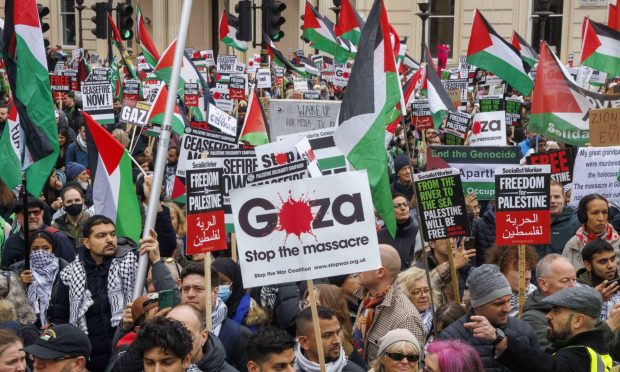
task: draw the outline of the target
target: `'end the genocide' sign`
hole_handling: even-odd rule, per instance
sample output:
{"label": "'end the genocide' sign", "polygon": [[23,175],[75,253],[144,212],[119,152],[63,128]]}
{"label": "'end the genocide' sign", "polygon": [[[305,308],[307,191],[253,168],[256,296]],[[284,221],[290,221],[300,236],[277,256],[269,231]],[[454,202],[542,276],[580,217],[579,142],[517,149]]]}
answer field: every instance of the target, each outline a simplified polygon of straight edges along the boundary
{"label": "'end the genocide' sign", "polygon": [[551,170],[550,165],[528,165],[530,166],[501,167],[495,170],[496,190],[496,245],[543,244],[550,244],[550,190]]}

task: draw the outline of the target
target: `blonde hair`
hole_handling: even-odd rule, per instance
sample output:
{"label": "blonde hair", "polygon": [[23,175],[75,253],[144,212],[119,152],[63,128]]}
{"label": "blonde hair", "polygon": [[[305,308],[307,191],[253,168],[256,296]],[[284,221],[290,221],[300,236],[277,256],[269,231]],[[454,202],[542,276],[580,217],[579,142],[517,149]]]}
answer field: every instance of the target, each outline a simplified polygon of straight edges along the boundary
{"label": "blonde hair", "polygon": [[177,230],[175,231],[176,235],[180,237],[185,235],[187,226],[186,225],[186,217],[184,212],[176,203],[172,202],[163,203],[170,209],[171,216],[173,212],[177,220]]}
{"label": "blonde hair", "polygon": [[[412,293],[415,288],[416,281],[423,279],[427,280],[426,274],[425,270],[417,267],[410,267],[410,268],[400,273],[397,278],[397,282],[399,283],[402,290],[406,297],[410,299]],[[432,294],[435,307],[436,309],[439,305],[443,298],[442,293],[439,289],[437,285],[432,286],[433,289]],[[426,283],[430,287],[432,283]]]}
{"label": "blonde hair", "polygon": [[118,128],[112,131],[112,136],[126,148],[129,143],[129,137],[126,131],[122,129]]}

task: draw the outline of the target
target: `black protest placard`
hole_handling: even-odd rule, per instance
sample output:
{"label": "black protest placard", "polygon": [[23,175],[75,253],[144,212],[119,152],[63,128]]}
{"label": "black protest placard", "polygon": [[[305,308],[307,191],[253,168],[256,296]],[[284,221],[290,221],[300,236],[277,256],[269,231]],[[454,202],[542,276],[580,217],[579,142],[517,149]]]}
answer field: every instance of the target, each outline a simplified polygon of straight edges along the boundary
{"label": "black protest placard", "polygon": [[540,153],[535,153],[525,158],[528,165],[540,165],[549,164],[551,167],[551,179],[561,183],[565,185],[572,182],[573,177],[574,157],[571,149],[564,149],[560,150],[557,150]]}
{"label": "black protest placard", "polygon": [[229,88],[230,99],[245,99],[246,75],[233,75],[230,77]]}
{"label": "black protest placard", "polygon": [[307,163],[305,160],[301,160],[278,166],[258,171],[248,174],[247,179],[247,186],[258,186],[266,184],[276,183],[301,179],[308,177],[307,167]]}
{"label": "black protest placard", "polygon": [[208,167],[208,160],[193,161],[192,168],[187,171],[186,184],[187,239],[186,254],[199,254],[227,248],[224,214],[223,194],[223,182],[222,169]]}
{"label": "black protest placard", "polygon": [[140,80],[128,79],[123,82],[123,90],[122,101],[123,105],[129,105],[133,102],[139,101],[140,97]]}
{"label": "black protest placard", "polygon": [[504,110],[504,101],[503,96],[495,95],[493,96],[489,95],[485,96],[479,98],[480,112],[489,112],[500,111]]}
{"label": "black protest placard", "polygon": [[50,81],[50,85],[52,94],[55,101],[61,100],[65,94],[71,91],[71,76],[66,76],[61,73],[58,74],[52,73],[49,75]]}
{"label": "black protest placard", "polygon": [[198,107],[199,105],[200,91],[198,83],[184,83],[184,103],[186,107]]}
{"label": "black protest placard", "polygon": [[412,104],[412,109],[413,123],[418,131],[419,130],[432,129],[433,127],[432,113],[431,113],[429,104],[428,100],[414,100]]}
{"label": "black protest placard", "polygon": [[320,92],[315,90],[309,90],[303,92],[303,99],[312,100],[318,100],[320,96]]}
{"label": "black protest placard", "polygon": [[445,130],[444,140],[446,145],[463,145],[464,143],[467,132],[470,119],[470,115],[466,113],[456,112],[449,112],[446,123]]}
{"label": "black protest placard", "polygon": [[61,72],[65,76],[69,76],[71,79],[71,90],[74,91],[78,91],[80,90],[79,86],[78,71],[75,69],[66,69]]}
{"label": "black protest placard", "polygon": [[228,135],[227,134],[190,126],[186,126],[184,134],[182,138],[176,173],[176,176],[185,177],[186,163],[192,160],[200,158],[203,152],[208,149],[220,149],[237,148],[236,137]]}
{"label": "black protest placard", "polygon": [[99,67],[100,68],[93,68],[88,78],[87,77],[87,81],[97,81],[101,82],[105,81],[109,81],[108,74],[108,69]]}
{"label": "black protest placard", "polygon": [[423,238],[428,241],[459,236],[469,236],[471,232],[464,199],[460,173],[457,169],[449,168],[415,174],[414,179],[418,210],[422,223]]}
{"label": "black protest placard", "polygon": [[521,99],[514,97],[505,97],[505,107],[506,125],[512,125],[516,127],[521,127],[521,110],[523,103]]}

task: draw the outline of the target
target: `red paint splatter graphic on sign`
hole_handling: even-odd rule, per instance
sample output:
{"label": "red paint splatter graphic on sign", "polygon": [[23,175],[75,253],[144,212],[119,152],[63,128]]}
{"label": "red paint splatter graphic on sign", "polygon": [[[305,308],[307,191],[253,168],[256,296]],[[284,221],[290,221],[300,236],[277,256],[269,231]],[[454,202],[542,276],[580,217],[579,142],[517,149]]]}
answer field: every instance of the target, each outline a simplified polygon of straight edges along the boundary
{"label": "red paint splatter graphic on sign", "polygon": [[275,161],[277,165],[283,165],[288,163],[288,158],[286,153],[277,153],[275,156]]}
{"label": "red paint splatter graphic on sign", "polygon": [[312,231],[312,223],[315,217],[312,213],[310,201],[302,195],[297,199],[293,198],[289,190],[288,200],[284,200],[280,197],[282,204],[278,212],[278,225],[275,230],[286,232],[285,243],[289,235],[295,235],[301,242],[301,234],[309,234],[316,238]]}
{"label": "red paint splatter graphic on sign", "polygon": [[472,126],[472,133],[475,134],[480,134],[481,130],[481,126],[480,122],[476,121],[475,121]]}

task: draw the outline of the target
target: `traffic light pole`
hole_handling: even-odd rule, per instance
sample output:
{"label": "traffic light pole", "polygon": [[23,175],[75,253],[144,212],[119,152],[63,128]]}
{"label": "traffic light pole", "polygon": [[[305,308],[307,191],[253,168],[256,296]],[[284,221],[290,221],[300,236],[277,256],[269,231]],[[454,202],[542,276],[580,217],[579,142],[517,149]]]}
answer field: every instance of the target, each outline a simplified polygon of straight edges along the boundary
{"label": "traffic light pole", "polygon": [[84,4],[84,0],[76,0],[76,4],[75,9],[79,10],[78,11],[78,38],[79,36],[78,46],[79,48],[83,48],[83,37],[82,16],[82,12],[86,7],[82,4]]}
{"label": "traffic light pole", "polygon": [[[112,30],[110,25],[109,22],[106,22],[108,33],[107,31],[108,39],[107,37],[108,55],[108,66],[110,66],[112,62],[113,57],[112,44]],[[113,0],[108,0],[108,8],[107,10],[109,15],[111,16],[113,7]]]}

